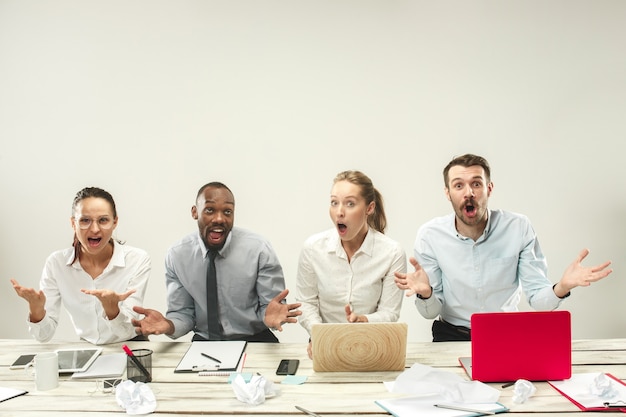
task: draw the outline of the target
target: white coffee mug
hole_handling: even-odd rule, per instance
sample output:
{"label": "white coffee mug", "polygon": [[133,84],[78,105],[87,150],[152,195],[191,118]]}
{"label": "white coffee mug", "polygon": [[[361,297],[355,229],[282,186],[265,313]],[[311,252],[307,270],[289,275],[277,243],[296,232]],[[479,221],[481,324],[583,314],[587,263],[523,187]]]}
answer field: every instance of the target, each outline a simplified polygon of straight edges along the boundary
{"label": "white coffee mug", "polygon": [[27,372],[32,367],[34,370],[34,376],[36,388],[39,391],[43,391],[53,389],[58,386],[58,356],[56,352],[44,352],[36,355],[32,363],[27,366]]}

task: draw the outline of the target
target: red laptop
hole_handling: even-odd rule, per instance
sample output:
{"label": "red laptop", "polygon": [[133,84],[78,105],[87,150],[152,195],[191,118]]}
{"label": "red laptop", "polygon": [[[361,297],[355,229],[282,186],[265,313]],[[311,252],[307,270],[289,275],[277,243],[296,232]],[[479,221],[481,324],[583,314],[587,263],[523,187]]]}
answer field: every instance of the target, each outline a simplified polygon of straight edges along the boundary
{"label": "red laptop", "polygon": [[512,312],[478,313],[471,315],[471,342],[472,356],[458,359],[472,380],[487,382],[511,382],[520,379],[539,381],[569,379],[571,375],[571,317],[569,311],[535,311],[531,312]]}

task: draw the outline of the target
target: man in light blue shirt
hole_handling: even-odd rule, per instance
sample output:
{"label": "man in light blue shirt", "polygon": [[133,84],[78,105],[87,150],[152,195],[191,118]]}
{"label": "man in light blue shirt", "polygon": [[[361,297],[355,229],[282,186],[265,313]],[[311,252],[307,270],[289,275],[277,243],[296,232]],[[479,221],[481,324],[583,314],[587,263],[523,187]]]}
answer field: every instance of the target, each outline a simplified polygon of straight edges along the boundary
{"label": "man in light blue shirt", "polygon": [[433,341],[471,340],[470,317],[475,312],[516,311],[523,291],[531,307],[537,310],[555,310],[574,287],[586,286],[607,276],[612,272],[609,261],[593,267],[584,267],[581,263],[590,251],[585,248],[565,271],[560,281],[553,285],[547,278],[547,265],[536,235],[527,217],[506,211],[488,209],[488,199],[493,189],[488,161],[479,156],[468,154],[453,159],[444,169],[445,193],[455,213],[433,219],[419,228],[414,249],[415,258],[409,259],[416,272],[406,274],[396,273],[396,283],[400,289],[407,290],[407,296],[416,295],[415,304],[421,315],[428,319],[440,318],[433,322]]}
{"label": "man in light blue shirt", "polygon": [[[234,196],[228,187],[216,181],[205,185],[199,190],[196,202],[191,211],[192,216],[197,222],[199,230],[188,235],[169,248],[165,262],[168,311],[165,316],[155,310],[135,306],[135,311],[145,315],[145,319],[133,321],[138,334],[165,334],[174,339],[194,331],[194,340],[244,340],[254,342],[279,342],[270,329],[282,330],[282,324],[297,322],[300,304],[287,304],[283,302],[288,293],[279,261],[268,241],[258,235],[246,230],[234,227]],[[216,277],[215,288],[211,291],[208,276],[212,256],[214,258]]]}

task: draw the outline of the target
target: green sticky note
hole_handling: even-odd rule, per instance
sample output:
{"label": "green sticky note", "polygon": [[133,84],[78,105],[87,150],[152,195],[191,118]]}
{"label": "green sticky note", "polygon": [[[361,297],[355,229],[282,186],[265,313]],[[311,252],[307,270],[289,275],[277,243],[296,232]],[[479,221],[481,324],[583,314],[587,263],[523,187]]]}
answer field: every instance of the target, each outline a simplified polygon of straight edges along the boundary
{"label": "green sticky note", "polygon": [[298,385],[302,384],[307,381],[307,377],[306,376],[292,375],[287,375],[281,382],[281,384]]}

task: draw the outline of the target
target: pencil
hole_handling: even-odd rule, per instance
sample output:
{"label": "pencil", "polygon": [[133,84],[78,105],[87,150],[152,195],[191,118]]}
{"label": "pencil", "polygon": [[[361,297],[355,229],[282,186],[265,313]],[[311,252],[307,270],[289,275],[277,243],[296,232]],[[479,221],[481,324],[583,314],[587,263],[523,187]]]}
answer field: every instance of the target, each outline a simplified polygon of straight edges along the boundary
{"label": "pencil", "polygon": [[202,351],[201,355],[210,359],[216,362],[221,364],[221,361],[220,360],[213,357],[203,352]]}
{"label": "pencil", "polygon": [[320,417],[319,415],[313,412],[301,407],[296,405],[295,408],[304,413],[309,415],[313,417]]}
{"label": "pencil", "polygon": [[453,405],[439,404],[435,404],[435,407],[443,408],[448,409],[462,411],[470,412],[474,413],[490,415],[494,415],[497,413],[496,412],[488,410],[483,410],[470,408],[468,407]]}

